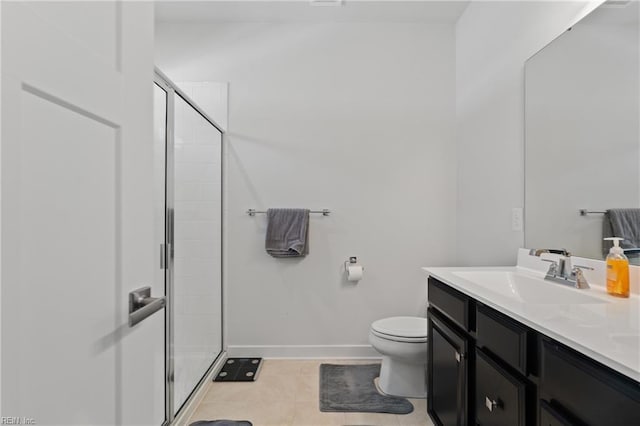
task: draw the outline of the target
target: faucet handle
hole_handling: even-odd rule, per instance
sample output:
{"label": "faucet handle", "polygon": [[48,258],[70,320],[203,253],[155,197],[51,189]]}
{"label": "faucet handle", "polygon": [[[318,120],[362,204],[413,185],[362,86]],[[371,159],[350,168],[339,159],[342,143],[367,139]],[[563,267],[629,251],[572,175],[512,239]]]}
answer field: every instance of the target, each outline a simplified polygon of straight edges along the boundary
{"label": "faucet handle", "polygon": [[590,286],[583,274],[583,269],[593,270],[595,268],[580,266],[574,266],[572,269],[572,274],[575,278],[575,287],[579,289],[586,289],[590,288]]}
{"label": "faucet handle", "polygon": [[594,268],[586,266],[576,265],[573,266],[574,269],[589,270],[594,270]]}

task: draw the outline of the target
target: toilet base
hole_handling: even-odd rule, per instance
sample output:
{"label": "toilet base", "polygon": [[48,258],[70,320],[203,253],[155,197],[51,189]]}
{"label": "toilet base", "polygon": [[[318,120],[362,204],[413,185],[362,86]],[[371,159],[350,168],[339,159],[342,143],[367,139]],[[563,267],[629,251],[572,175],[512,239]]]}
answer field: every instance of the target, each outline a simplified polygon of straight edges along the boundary
{"label": "toilet base", "polygon": [[410,363],[384,356],[382,360],[382,363],[378,385],[381,391],[388,395],[399,396],[409,398],[427,398],[426,379],[426,363]]}

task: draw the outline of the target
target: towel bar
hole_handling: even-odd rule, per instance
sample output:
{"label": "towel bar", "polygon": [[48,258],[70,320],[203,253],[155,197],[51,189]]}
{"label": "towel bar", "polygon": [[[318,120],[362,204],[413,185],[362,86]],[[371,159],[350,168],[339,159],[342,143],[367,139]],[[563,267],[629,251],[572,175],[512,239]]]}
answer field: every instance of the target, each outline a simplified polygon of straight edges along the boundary
{"label": "towel bar", "polygon": [[[314,213],[321,214],[324,216],[329,216],[330,212],[331,213],[329,209],[324,209],[320,210],[310,210],[310,213]],[[250,216],[254,216],[257,214],[265,214],[268,212],[264,211],[260,211],[253,209],[248,209],[246,213]]]}
{"label": "towel bar", "polygon": [[607,212],[603,211],[589,211],[586,209],[581,209],[579,210],[580,216],[585,216],[591,214],[604,214]]}

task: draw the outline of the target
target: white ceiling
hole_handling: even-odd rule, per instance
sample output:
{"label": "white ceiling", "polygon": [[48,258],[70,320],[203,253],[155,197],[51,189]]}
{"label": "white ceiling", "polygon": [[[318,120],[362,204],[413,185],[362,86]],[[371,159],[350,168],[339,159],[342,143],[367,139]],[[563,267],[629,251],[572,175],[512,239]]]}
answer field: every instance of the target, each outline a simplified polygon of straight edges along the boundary
{"label": "white ceiling", "polygon": [[470,2],[466,0],[450,0],[442,1],[420,0],[407,1],[399,0],[344,0],[343,6],[315,6],[310,4],[309,0],[274,0],[252,1],[246,0],[224,1],[213,0],[205,1],[170,1],[160,0],[155,2],[156,21],[169,22],[331,22],[431,22],[454,23]]}

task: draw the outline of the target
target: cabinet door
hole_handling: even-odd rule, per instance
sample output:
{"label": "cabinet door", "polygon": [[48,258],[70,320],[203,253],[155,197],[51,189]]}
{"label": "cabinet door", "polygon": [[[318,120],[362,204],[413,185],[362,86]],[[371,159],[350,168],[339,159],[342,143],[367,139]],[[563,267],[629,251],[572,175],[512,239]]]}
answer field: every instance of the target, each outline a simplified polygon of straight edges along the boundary
{"label": "cabinet door", "polygon": [[632,426],[640,425],[640,389],[638,383],[611,370],[575,351],[544,337],[543,342],[540,395],[543,399],[551,401],[587,424],[591,426]]}
{"label": "cabinet door", "polygon": [[428,316],[428,333],[429,337],[428,350],[428,396],[427,401],[429,413],[436,425],[449,426],[466,426],[468,422],[468,342],[466,337],[448,325],[430,309]]}
{"label": "cabinet door", "polygon": [[476,415],[477,425],[486,426],[525,426],[526,384],[502,368],[487,355],[477,349],[475,366],[476,406]]}
{"label": "cabinet door", "polygon": [[581,426],[581,424],[571,421],[545,401],[540,399],[540,419],[539,426]]}

